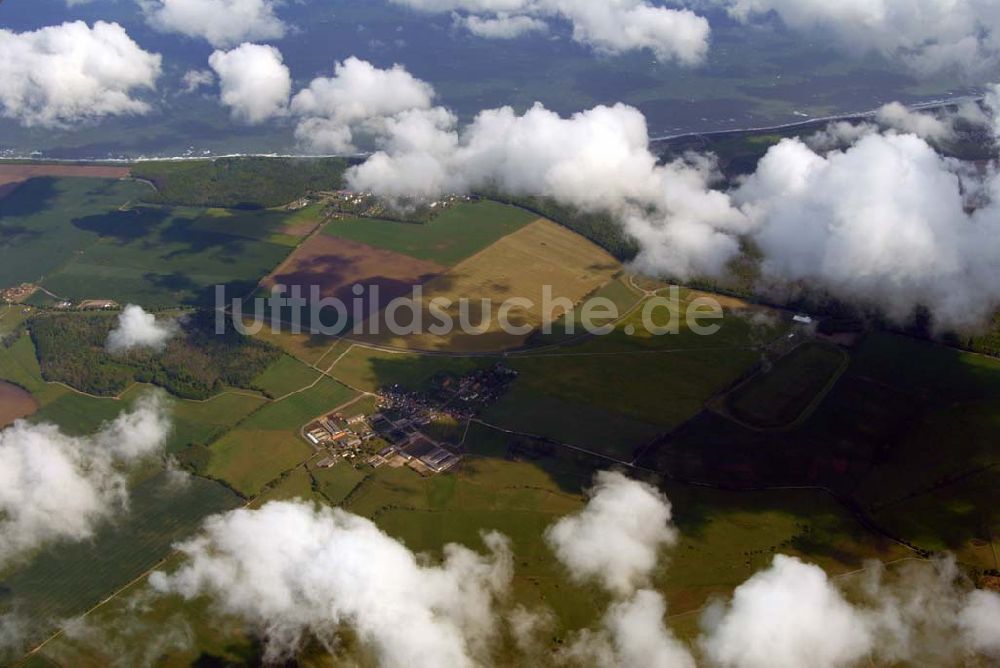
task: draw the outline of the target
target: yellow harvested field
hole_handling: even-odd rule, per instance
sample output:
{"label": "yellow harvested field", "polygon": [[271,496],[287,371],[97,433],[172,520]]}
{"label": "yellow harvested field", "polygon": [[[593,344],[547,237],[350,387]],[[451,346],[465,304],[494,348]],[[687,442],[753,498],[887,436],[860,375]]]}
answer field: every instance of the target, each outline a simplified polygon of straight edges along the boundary
{"label": "yellow harvested field", "polygon": [[[422,314],[424,334],[397,336],[387,332],[385,311],[380,316],[381,335],[365,337],[371,342],[416,350],[446,350],[458,352],[484,352],[504,350],[523,345],[527,338],[548,319],[557,320],[565,310],[557,304],[564,299],[575,305],[607,283],[622,269],[620,263],[601,248],[573,232],[548,220],[539,220],[503,238],[424,285]],[[450,336],[427,332],[428,326],[441,324],[441,316],[430,311],[432,299],[451,299],[452,306],[440,309],[456,323]],[[500,306],[510,298],[528,299],[534,304],[530,307],[518,304],[508,311],[507,322],[526,331],[514,334],[503,331],[499,324]],[[460,323],[459,299],[465,299],[469,304],[466,322],[476,327],[482,324],[483,333],[466,333]],[[552,303],[558,306],[549,310],[543,309],[543,286],[551,286]],[[412,320],[405,309],[395,319],[402,324],[410,324]],[[483,299],[489,299],[491,306],[486,312],[481,305]]]}

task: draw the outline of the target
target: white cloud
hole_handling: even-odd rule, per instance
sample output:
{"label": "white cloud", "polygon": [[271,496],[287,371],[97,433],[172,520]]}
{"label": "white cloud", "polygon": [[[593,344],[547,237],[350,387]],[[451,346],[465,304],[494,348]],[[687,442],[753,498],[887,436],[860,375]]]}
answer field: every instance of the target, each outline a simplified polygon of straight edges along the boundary
{"label": "white cloud", "polygon": [[285,35],[287,27],[274,13],[277,3],[272,0],[139,0],[149,24],[157,30],[178,33],[191,37],[203,38],[216,48],[232,47],[246,41],[279,39]]}
{"label": "white cloud", "polygon": [[292,83],[289,68],[284,64],[281,52],[273,46],[245,43],[229,51],[215,51],[209,58],[209,65],[219,77],[222,103],[231,109],[233,117],[248,124],[257,124],[286,114]]}
{"label": "white cloud", "polygon": [[695,662],[688,648],[681,643],[665,625],[666,604],[661,594],[652,590],[639,590],[630,599],[613,602],[603,617],[603,628],[597,631],[585,630],[579,633],[566,648],[560,650],[558,658],[563,662],[606,668],[694,668]]}
{"label": "white cloud", "polygon": [[959,625],[972,648],[976,651],[1000,658],[1000,594],[993,592],[979,590],[971,593],[966,605],[962,608],[959,619]]}
{"label": "white cloud", "polygon": [[96,525],[127,505],[127,478],[120,468],[161,453],[170,429],[165,403],[159,395],[153,394],[139,400],[131,412],[123,414],[90,437],[69,437],[53,425],[18,422],[0,433],[0,533],[0,569],[46,544],[59,540],[82,540],[92,536]]}
{"label": "white cloud", "polygon": [[912,111],[900,103],[894,102],[882,106],[875,115],[875,121],[884,127],[904,133],[912,134],[932,142],[940,142],[950,140],[955,137],[955,129],[951,118],[946,116],[942,118],[932,113],[924,113]]}
{"label": "white cloud", "polygon": [[318,146],[345,148],[353,138],[352,127],[364,127],[380,149],[345,175],[350,187],[399,201],[494,189],[513,194],[548,197],[583,211],[610,213],[640,245],[634,264],[639,270],[680,279],[727,276],[729,263],[740,254],[741,239],[753,238],[762,250],[765,281],[758,289],[805,285],[867,308],[878,309],[897,322],[907,323],[919,305],[931,309],[938,327],[966,330],[980,326],[1000,305],[1000,290],[992,278],[1000,269],[1000,178],[990,171],[983,175],[943,157],[915,133],[941,141],[951,137],[956,122],[983,123],[982,111],[965,105],[955,113],[919,114],[890,104],[869,123],[837,123],[805,141],[790,138],[770,149],[754,174],[737,188],[722,190],[713,158],[691,154],[663,165],[652,152],[644,115],[628,105],[600,106],[564,118],[538,104],[520,115],[508,107],[482,111],[464,128],[447,108],[429,107],[430,95],[421,95],[408,109],[384,108],[367,118],[365,104],[348,114],[350,122],[324,119],[300,124],[300,137],[311,136]]}
{"label": "white cloud", "polygon": [[149,580],[158,591],[179,593],[187,598],[210,594],[223,612],[241,616],[267,633],[266,660],[276,660],[291,655],[307,633],[331,644],[340,624],[349,625],[377,654],[380,665],[392,667],[474,666],[483,658],[496,631],[494,599],[507,588],[512,574],[512,561],[506,539],[494,533],[482,537],[490,553],[486,556],[457,545],[446,546],[442,563],[432,566],[377,528],[372,522],[339,509],[319,508],[300,502],[270,502],[258,510],[241,509],[206,520],[203,534],[179,546],[189,560],[174,574],[155,573]]}
{"label": "white cloud", "polygon": [[126,352],[135,348],[147,348],[158,351],[162,351],[168,341],[179,332],[179,327],[176,321],[172,320],[157,322],[155,315],[147,312],[138,305],[128,305],[119,316],[116,327],[110,331],[106,343],[106,347],[109,352],[116,353]]}
{"label": "white cloud", "polygon": [[865,665],[963,665],[974,656],[988,656],[999,651],[1000,626],[994,613],[1000,609],[1000,594],[972,589],[951,559],[904,565],[889,575],[881,564],[873,563],[858,577],[834,583],[821,568],[778,554],[771,565],[738,587],[728,603],[717,602],[705,611],[700,648],[712,664],[728,668],[795,668],[804,665],[826,668]]}
{"label": "white cloud", "polygon": [[442,108],[404,112],[384,123],[379,143],[381,150],[346,175],[353,188],[373,191],[390,198],[431,197],[444,193],[496,188],[515,194],[546,196],[587,211],[606,211],[615,215],[644,244],[639,266],[680,276],[721,272],[726,262],[739,251],[738,233],[747,229],[747,220],[732,205],[727,195],[709,188],[716,176],[713,161],[696,157],[660,166],[650,148],[646,120],[637,109],[620,104],[610,107],[601,106],[564,118],[538,104],[520,116],[509,107],[482,111],[469,126],[459,130],[455,117]]}
{"label": "white cloud", "polygon": [[[870,134],[848,149],[820,156],[798,140],[785,140],[768,151],[757,170],[733,196],[754,224],[752,233],[764,255],[763,269],[768,276],[781,281],[806,281],[850,302],[878,308],[896,321],[905,322],[919,304],[930,309],[940,327],[970,328],[982,322],[1000,307],[1000,289],[992,278],[1000,269],[1000,199],[1000,184],[996,176],[988,176],[980,186],[990,193],[991,204],[971,214],[966,213],[959,164],[938,155],[926,142],[915,136]],[[974,182],[982,177],[965,175]]]}
{"label": "white cloud", "polygon": [[716,4],[728,7],[732,15],[741,20],[748,21],[773,11],[792,29],[823,35],[829,34],[845,48],[860,56],[872,51],[900,60],[919,71],[926,73],[952,67],[974,73],[987,73],[996,65],[1000,47],[1000,6],[992,0],[841,0],[835,3],[824,0],[714,0]]}
{"label": "white cloud", "polygon": [[118,115],[145,114],[151,107],[135,95],[138,91],[154,89],[161,69],[161,56],[143,51],[117,23],[96,22],[92,27],[79,21],[21,33],[0,29],[0,114],[28,126],[56,127]]}
{"label": "white cloud", "polygon": [[649,49],[662,61],[674,60],[689,65],[700,63],[707,53],[710,30],[709,21],[689,10],[664,7],[645,0],[392,0],[398,4],[429,12],[460,11],[469,16],[461,21],[473,32],[483,37],[511,38],[515,24],[524,32],[529,26],[535,30],[543,20],[559,19],[571,23],[574,40],[604,53],[615,54],[635,50]]}
{"label": "white cloud", "polygon": [[704,623],[708,631],[701,641],[702,651],[714,664],[728,668],[797,668],[808,665],[817,668],[833,668],[851,666],[870,653],[875,642],[870,626],[856,612],[818,566],[806,564],[795,558],[778,555],[770,568],[756,574],[736,589],[728,606],[708,609]]}
{"label": "white cloud", "polygon": [[513,39],[534,32],[544,32],[548,30],[548,24],[540,19],[527,16],[513,16],[503,13],[490,17],[482,17],[475,15],[462,16],[456,15],[454,21],[457,26],[463,27],[476,36],[489,39]]}
{"label": "white cloud", "polygon": [[199,90],[203,87],[210,86],[215,82],[216,78],[214,73],[210,70],[189,70],[183,75],[182,80],[183,91],[188,94],[193,93]]}
{"label": "white cloud", "polygon": [[354,131],[379,132],[388,118],[410,109],[426,109],[431,106],[435,93],[430,85],[414,77],[399,64],[385,70],[377,68],[367,61],[352,57],[335,65],[334,77],[315,77],[308,87],[296,94],[291,103],[291,111],[302,118],[296,130],[297,139],[314,151],[353,152]]}
{"label": "white cloud", "polygon": [[670,503],[655,487],[629,478],[617,472],[597,473],[587,506],[579,513],[563,517],[545,532],[546,541],[575,580],[596,580],[612,593],[625,596],[647,581],[658,562],[662,548],[676,543],[677,532],[670,523],[671,511]]}
{"label": "white cloud", "polygon": [[[600,473],[585,509],[554,524],[545,536],[574,576],[600,581],[615,596],[596,626],[570,633],[567,643],[553,653],[550,642],[554,621],[551,611],[508,607],[514,559],[506,539],[495,533],[483,536],[488,555],[455,545],[446,545],[442,562],[412,552],[368,520],[343,511],[300,502],[271,502],[256,510],[241,509],[208,518],[200,535],[178,546],[187,558],[177,571],[150,576],[154,590],[193,599],[208,595],[218,612],[243,618],[266,640],[266,660],[288,659],[312,637],[332,648],[339,628],[348,626],[366,648],[373,650],[380,666],[401,667],[490,665],[505,625],[518,650],[534,664],[562,663],[606,667],[694,668],[694,653],[668,628],[664,595],[651,589],[637,589],[655,568],[661,547],[675,542],[668,501],[654,488],[616,473]],[[739,586],[728,600],[719,600],[705,610],[696,650],[704,664],[721,668],[845,668],[858,665],[937,665],[1000,655],[1000,594],[972,589],[952,560],[896,565],[891,572],[873,562],[864,572],[833,580],[820,567],[778,554],[770,565]]]}

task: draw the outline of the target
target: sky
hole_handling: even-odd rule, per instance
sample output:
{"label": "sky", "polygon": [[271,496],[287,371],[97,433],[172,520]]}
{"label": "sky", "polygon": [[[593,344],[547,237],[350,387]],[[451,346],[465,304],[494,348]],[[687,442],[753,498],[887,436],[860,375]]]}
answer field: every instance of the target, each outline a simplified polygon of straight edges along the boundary
{"label": "sky", "polygon": [[335,64],[355,55],[383,68],[399,63],[436,89],[439,101],[466,120],[480,110],[509,104],[522,111],[538,101],[564,115],[600,104],[629,103],[647,115],[652,136],[784,123],[812,116],[868,110],[899,98],[908,103],[974,90],[989,80],[988,74],[964,63],[961,55],[936,56],[937,70],[897,53],[910,44],[879,44],[887,31],[876,22],[863,43],[849,43],[844,35],[855,34],[849,16],[829,24],[847,26],[831,33],[818,15],[816,29],[796,11],[788,26],[762,2],[690,1],[691,9],[651,2],[484,1],[354,0],[275,4],[270,0],[76,0],[39,0],[31,3],[7,2],[0,5],[0,26],[17,35],[81,19],[91,26],[98,20],[119,24],[138,49],[160,57],[159,66],[131,73],[139,79],[114,82],[127,87],[132,107],[95,109],[93,98],[85,102],[94,113],[81,115],[81,122],[40,124],[10,110],[15,101],[5,100],[8,120],[0,122],[0,150],[17,154],[39,151],[54,157],[83,158],[147,155],[178,155],[187,152],[299,152],[292,123],[261,125],[233,122],[218,101],[217,83],[207,78],[210,57],[216,48],[230,49],[246,41],[278,47],[296,87],[332,70]]}

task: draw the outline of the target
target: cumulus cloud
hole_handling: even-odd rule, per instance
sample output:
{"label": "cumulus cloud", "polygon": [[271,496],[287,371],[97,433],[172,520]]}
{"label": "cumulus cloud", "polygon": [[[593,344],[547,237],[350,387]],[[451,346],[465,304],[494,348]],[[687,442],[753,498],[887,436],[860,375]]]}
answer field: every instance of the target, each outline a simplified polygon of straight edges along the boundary
{"label": "cumulus cloud", "polygon": [[677,639],[665,624],[666,604],[661,594],[652,590],[639,590],[631,598],[613,603],[604,615],[601,629],[597,631],[585,630],[579,633],[565,649],[560,650],[557,657],[561,662],[606,668],[630,668],[640,666],[654,668],[694,668],[695,662],[690,650]]}
{"label": "cumulus cloud", "polygon": [[732,205],[727,195],[710,187],[717,177],[713,161],[697,156],[661,165],[651,151],[645,117],[633,107],[617,103],[614,107],[600,106],[564,118],[538,104],[520,116],[510,107],[482,111],[469,126],[459,129],[455,115],[439,107],[406,111],[383,123],[378,152],[346,175],[353,188],[373,191],[388,198],[433,197],[448,192],[497,189],[514,194],[544,196],[587,211],[612,212],[644,246],[637,263],[643,268],[667,271],[679,277],[719,273],[739,249],[738,235],[748,227],[744,215]]}
{"label": "cumulus cloud", "polygon": [[931,309],[938,329],[973,329],[1000,307],[1000,292],[992,278],[1000,268],[997,227],[1000,223],[1000,178],[992,171],[980,174],[938,154],[928,142],[951,139],[956,122],[983,122],[983,111],[968,105],[953,113],[916,113],[891,104],[865,124],[837,123],[808,140],[788,139],[770,149],[754,174],[740,185],[723,189],[713,157],[691,154],[663,165],[653,153],[644,116],[629,105],[599,106],[564,118],[538,104],[521,115],[507,107],[482,111],[465,127],[444,107],[429,107],[430,96],[420,96],[415,106],[366,121],[351,113],[351,123],[335,123],[327,146],[352,139],[349,127],[366,126],[380,149],[345,175],[350,187],[397,200],[434,198],[443,194],[496,190],[516,195],[542,196],[584,211],[611,214],[640,245],[634,264],[640,270],[684,280],[702,276],[725,277],[744,240],[752,239],[763,252],[764,288],[804,285],[866,308],[877,309],[902,324],[909,321],[918,306]]}
{"label": "cumulus cloud", "polygon": [[544,32],[548,30],[548,25],[543,20],[527,16],[511,16],[504,13],[500,13],[492,17],[482,17],[474,15],[464,16],[455,15],[455,24],[466,29],[471,33],[479,37],[491,39],[513,39],[532,32]]}
{"label": "cumulus cloud", "polygon": [[216,50],[209,58],[209,65],[219,77],[222,103],[231,109],[232,117],[249,124],[258,124],[272,118],[285,115],[292,86],[290,71],[284,63],[281,52],[273,46],[245,43],[229,51]]}
{"label": "cumulus cloud", "polygon": [[819,34],[830,34],[845,48],[860,56],[873,51],[903,62],[921,72],[927,73],[953,67],[971,73],[987,73],[996,65],[1000,47],[1000,5],[990,0],[851,0],[836,2],[824,0],[714,0],[715,4],[727,7],[731,15],[744,22],[775,12],[789,28]]}
{"label": "cumulus cloud", "polygon": [[618,472],[602,472],[597,475],[586,507],[578,513],[564,517],[545,532],[546,541],[576,581],[596,580],[612,593],[626,595],[647,581],[658,562],[662,549],[677,542],[677,533],[671,524],[671,507],[669,501],[655,487],[629,478]]}
{"label": "cumulus cloud", "polygon": [[280,39],[286,34],[287,26],[273,13],[278,3],[273,0],[139,0],[149,24],[157,30],[205,39],[215,48],[225,48],[234,46],[246,41]]}
{"label": "cumulus cloud", "polygon": [[435,94],[431,86],[413,76],[399,64],[387,69],[377,68],[367,61],[352,57],[335,65],[334,77],[316,77],[308,87],[296,94],[291,103],[291,111],[301,118],[295,134],[300,141],[314,151],[354,152],[354,132],[359,129],[371,133],[379,133],[390,118],[408,110],[430,108]]}
{"label": "cumulus cloud", "polygon": [[796,668],[800,666],[832,667],[853,665],[872,650],[874,639],[868,625],[856,616],[855,611],[821,568],[779,554],[769,569],[756,574],[736,589],[731,600],[725,608],[710,609],[704,622],[710,631],[701,644],[705,655],[717,665],[736,668]]}
{"label": "cumulus cloud", "polygon": [[154,350],[161,351],[169,340],[179,332],[179,326],[175,320],[157,321],[155,314],[147,313],[141,306],[133,305],[128,305],[119,316],[116,327],[110,331],[106,343],[106,349],[113,353],[121,353],[137,348],[148,348]]}
{"label": "cumulus cloud", "polygon": [[975,656],[987,656],[996,651],[1000,624],[992,614],[1000,604],[1000,594],[973,589],[958,571],[953,560],[912,564],[890,577],[880,564],[871,564],[859,583],[832,581],[821,568],[792,557],[776,555],[770,567],[758,573],[737,588],[728,603],[717,602],[703,614],[704,632],[699,642],[703,654],[712,664],[732,668],[795,668],[802,665],[830,668],[868,664],[958,665]]}
{"label": "cumulus cloud", "polygon": [[951,118],[947,117],[942,118],[934,114],[912,111],[900,103],[894,102],[882,106],[876,113],[875,118],[876,122],[885,127],[904,133],[912,134],[932,142],[941,142],[955,138],[955,129]]}
{"label": "cumulus cloud", "polygon": [[483,535],[486,553],[448,544],[441,561],[415,554],[370,521],[341,510],[298,501],[269,503],[257,510],[241,509],[208,518],[200,535],[178,546],[187,559],[175,573],[154,573],[149,582],[159,594],[178,594],[188,599],[209,596],[219,612],[244,619],[264,638],[267,661],[288,659],[311,638],[333,648],[339,628],[349,627],[383,666],[488,666],[505,627],[520,652],[536,663],[615,667],[693,668],[697,663],[722,668],[823,668],[908,663],[938,665],[1000,656],[1000,594],[974,589],[952,560],[907,563],[889,570],[875,562],[847,578],[831,579],[820,567],[783,555],[703,612],[701,634],[691,646],[679,640],[667,624],[667,605],[662,593],[643,587],[658,560],[662,547],[676,542],[668,501],[654,488],[616,473],[599,473],[585,509],[553,524],[544,537],[577,579],[598,580],[614,597],[594,627],[571,632],[566,643],[553,653],[549,640],[555,623],[551,611],[508,607],[514,560],[507,539],[495,533]]}
{"label": "cumulus cloud", "polygon": [[82,540],[91,537],[97,525],[127,505],[127,479],[122,469],[130,464],[161,454],[170,430],[170,424],[165,403],[159,394],[151,394],[139,400],[133,409],[107,424],[95,435],[84,437],[70,437],[51,424],[34,425],[21,421],[0,432],[0,536],[0,567],[6,566],[48,543],[59,540]]}
{"label": "cumulus cloud", "polygon": [[444,548],[444,560],[435,566],[416,556],[402,544],[386,535],[368,520],[337,509],[315,507],[301,502],[270,502],[258,510],[241,509],[207,520],[202,535],[178,547],[189,559],[175,574],[156,573],[149,580],[155,589],[192,598],[209,593],[223,612],[243,617],[267,635],[266,658],[274,661],[291,655],[307,633],[331,645],[339,624],[349,625],[376,653],[382,666],[473,666],[483,658],[495,633],[495,598],[507,588],[512,574],[512,560],[506,538],[494,533],[482,537],[489,553],[485,555],[454,544]]}
{"label": "cumulus cloud", "polygon": [[996,244],[1000,230],[1000,182],[993,174],[980,186],[989,192],[990,204],[970,214],[966,209],[960,165],[937,154],[924,140],[909,134],[868,134],[848,149],[820,155],[795,138],[783,141],[768,151],[753,175],[735,192],[734,198],[753,223],[753,235],[764,255],[764,273],[782,281],[808,281],[845,300],[876,308],[899,322],[907,322],[917,305],[929,308],[940,327],[970,328],[987,319],[1000,305],[1000,290],[991,278],[1000,270],[1000,247]]}
{"label": "cumulus cloud", "polygon": [[540,28],[543,21],[556,19],[570,22],[574,40],[603,53],[614,54],[635,50],[649,49],[661,61],[675,61],[690,65],[700,63],[707,53],[710,31],[709,21],[689,10],[664,7],[645,0],[392,0],[398,4],[429,12],[461,11],[467,16],[458,20],[475,34],[483,37],[506,38]]}
{"label": "cumulus cloud", "polygon": [[98,22],[91,26],[79,21],[21,33],[0,29],[0,114],[16,120],[25,126],[57,127],[114,116],[147,113],[151,107],[135,93],[153,89],[161,70],[161,56],[142,50],[117,23]]}

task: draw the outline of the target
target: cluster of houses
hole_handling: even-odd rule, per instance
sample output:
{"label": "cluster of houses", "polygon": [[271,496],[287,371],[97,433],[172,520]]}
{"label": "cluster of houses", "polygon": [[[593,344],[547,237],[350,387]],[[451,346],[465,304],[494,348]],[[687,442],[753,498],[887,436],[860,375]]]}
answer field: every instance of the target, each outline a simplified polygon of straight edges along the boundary
{"label": "cluster of houses", "polygon": [[36,285],[29,283],[23,283],[17,286],[6,288],[0,290],[0,300],[10,303],[20,303],[32,295],[37,289]]}
{"label": "cluster of houses", "polygon": [[443,442],[433,435],[433,425],[442,423],[461,424],[479,414],[481,410],[501,397],[518,374],[503,363],[488,368],[478,369],[459,377],[443,374],[433,379],[427,391],[411,392],[397,385],[385,388],[378,394],[378,412],[369,416],[359,415],[349,418],[336,414],[327,415],[309,424],[303,431],[305,438],[316,448],[326,450],[327,456],[318,463],[318,467],[329,467],[344,459],[362,461],[376,467],[384,465],[409,467],[424,475],[448,471],[461,461],[461,445]]}
{"label": "cluster of houses", "polygon": [[314,447],[325,449],[329,456],[318,462],[319,468],[329,468],[342,459],[354,459],[362,456],[362,444],[376,436],[364,415],[358,415],[345,419],[340,414],[331,414],[321,418],[307,426],[304,430],[305,437]]}

